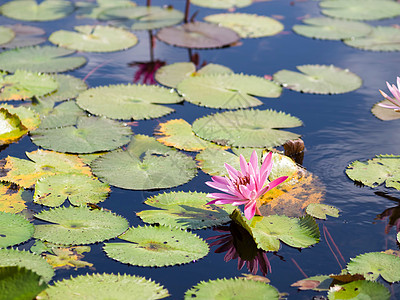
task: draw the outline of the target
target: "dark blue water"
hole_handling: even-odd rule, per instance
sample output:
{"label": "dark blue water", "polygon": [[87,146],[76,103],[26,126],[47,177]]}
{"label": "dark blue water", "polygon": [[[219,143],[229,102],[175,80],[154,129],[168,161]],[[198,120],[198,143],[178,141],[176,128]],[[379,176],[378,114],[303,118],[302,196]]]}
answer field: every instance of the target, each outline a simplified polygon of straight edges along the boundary
{"label": "dark blue water", "polygon": [[[400,198],[399,191],[382,187],[374,189],[356,186],[343,172],[351,161],[369,159],[378,154],[400,154],[400,120],[384,122],[377,119],[369,112],[372,105],[381,99],[378,89],[386,89],[385,81],[395,82],[396,76],[400,75],[400,55],[396,53],[367,52],[348,47],[341,42],[314,40],[296,35],[291,30],[292,25],[302,22],[298,19],[307,15],[314,17],[321,16],[317,1],[300,2],[285,0],[277,0],[256,3],[238,11],[270,16],[282,15],[286,33],[266,38],[242,40],[243,45],[224,49],[193,51],[199,54],[201,62],[216,63],[228,66],[236,72],[261,76],[270,75],[282,69],[295,70],[295,65],[312,64],[332,64],[341,68],[347,68],[363,78],[363,86],[354,92],[338,95],[313,95],[284,90],[279,99],[261,99],[265,102],[259,109],[271,108],[284,111],[298,117],[304,122],[304,126],[293,130],[301,134],[306,146],[304,166],[319,178],[326,186],[325,203],[338,207],[342,211],[339,218],[329,218],[325,222],[319,221],[321,232],[321,242],[309,249],[297,250],[284,245],[277,255],[268,254],[273,271],[267,276],[278,290],[289,294],[289,299],[310,299],[316,295],[327,295],[323,292],[299,292],[289,285],[303,277],[294,260],[307,275],[339,273],[340,268],[322,234],[322,224],[326,226],[347,262],[351,258],[363,253],[397,248],[395,228],[385,235],[385,221],[374,221],[376,215],[391,207],[395,207],[397,203],[374,194],[375,191],[383,191]],[[182,298],[186,290],[203,280],[234,277],[248,272],[245,268],[237,271],[237,261],[224,262],[224,254],[214,254],[215,247],[211,249],[210,254],[197,262],[179,266],[156,268],[146,268],[125,265],[107,258],[102,249],[102,244],[95,244],[84,259],[94,264],[95,269],[57,270],[54,281],[89,272],[125,273],[138,275],[153,279],[166,287],[174,299]],[[133,61],[150,61],[148,32],[135,32],[140,40],[138,45],[126,51],[104,54],[80,53],[88,59],[88,65],[68,73],[82,79],[94,68],[105,62],[106,64],[93,73],[86,81],[90,87],[121,83],[131,83],[136,70],[126,65]],[[100,205],[127,218],[132,226],[143,224],[134,213],[149,208],[143,204],[144,199],[159,192],[132,191],[113,188],[109,198]],[[151,135],[159,123],[171,119],[182,118],[192,123],[196,118],[218,111],[185,103],[181,105],[171,105],[177,112],[155,120],[138,121],[138,126],[133,127],[134,132]],[[155,58],[169,63],[188,61],[188,49],[176,48],[157,41],[154,54]],[[38,23],[24,22],[45,29],[47,36],[59,29],[72,30],[75,25],[96,23],[90,19],[77,19],[72,15],[62,20]],[[24,137],[19,143],[11,145],[0,153],[0,159],[8,155],[24,157],[24,151],[34,151],[37,147],[31,143],[29,137]],[[199,175],[188,183],[170,190],[211,192],[204,182],[211,178],[199,170]],[[175,8],[183,10],[185,1],[181,0],[153,1],[154,5],[172,4]],[[199,9],[198,20],[209,14],[220,11],[191,6],[191,13]],[[194,232],[203,238],[219,234],[209,229]],[[370,23],[386,25],[400,23],[400,18]],[[398,284],[389,287],[394,300],[400,292]],[[20,22],[0,16],[0,25]],[[30,208],[37,211],[42,208],[32,203]],[[34,242],[30,241],[21,247],[27,249]],[[141,6],[145,1],[137,1]]]}

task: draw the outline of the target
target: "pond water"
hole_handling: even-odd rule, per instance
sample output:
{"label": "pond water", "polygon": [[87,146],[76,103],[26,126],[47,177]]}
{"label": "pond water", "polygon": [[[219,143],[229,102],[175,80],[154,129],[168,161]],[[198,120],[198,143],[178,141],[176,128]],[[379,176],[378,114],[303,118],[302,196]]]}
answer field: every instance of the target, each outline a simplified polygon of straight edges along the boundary
{"label": "pond water", "polygon": [[[261,98],[264,103],[259,109],[270,108],[283,111],[299,118],[304,122],[304,126],[291,130],[302,135],[306,148],[303,164],[306,169],[318,177],[326,187],[325,203],[338,207],[341,211],[339,219],[328,217],[328,221],[317,221],[321,231],[321,241],[310,248],[300,250],[283,245],[277,254],[267,253],[273,270],[267,276],[273,286],[283,293],[288,293],[288,299],[309,299],[327,292],[299,291],[290,285],[304,277],[299,268],[308,276],[323,274],[339,273],[350,259],[362,253],[391,249],[398,250],[395,227],[386,235],[385,228],[387,221],[375,220],[376,216],[389,208],[398,206],[398,202],[379,196],[373,192],[381,191],[400,198],[400,194],[395,189],[359,187],[347,177],[344,171],[348,164],[356,160],[367,160],[378,154],[399,154],[400,144],[400,120],[384,122],[376,118],[370,111],[372,105],[381,100],[379,89],[386,90],[385,81],[394,82],[399,73],[400,59],[398,52],[372,52],[355,49],[337,41],[326,41],[307,38],[295,34],[290,28],[307,15],[314,17],[321,15],[317,1],[274,0],[256,2],[238,11],[270,16],[282,16],[285,31],[275,36],[256,39],[243,39],[239,46],[213,50],[192,50],[200,57],[200,62],[215,63],[227,66],[235,72],[260,76],[271,75],[282,69],[295,70],[296,65],[311,64],[331,64],[344,69],[348,68],[363,79],[362,87],[352,92],[336,95],[318,95],[301,93],[285,89],[278,99]],[[187,290],[201,281],[220,278],[232,278],[248,272],[245,267],[241,270],[237,270],[237,260],[224,261],[224,253],[214,253],[216,247],[212,247],[208,255],[196,262],[179,266],[153,268],[129,266],[107,258],[100,243],[92,245],[92,251],[86,254],[84,260],[93,263],[93,268],[57,270],[53,280],[59,280],[80,274],[99,272],[134,274],[150,278],[166,287],[174,299],[181,299]],[[139,45],[122,52],[93,54],[84,52],[80,53],[88,59],[88,63],[80,69],[66,73],[82,79],[99,66],[85,81],[91,87],[103,85],[132,83],[136,69],[127,65],[132,62],[141,62],[150,60],[148,31],[135,32],[139,39]],[[133,227],[144,224],[134,213],[150,208],[142,202],[148,197],[166,191],[192,191],[213,192],[203,183],[211,177],[199,170],[198,175],[191,181],[175,188],[155,191],[133,191],[113,187],[109,197],[101,206],[125,217]],[[133,128],[134,133],[152,135],[158,124],[170,119],[182,118],[191,123],[197,118],[218,111],[184,102],[184,104],[168,105],[177,111],[158,119],[139,121]],[[189,60],[189,50],[173,47],[157,40],[154,49],[154,57],[169,64]],[[44,22],[23,22],[46,29],[46,36],[59,29],[71,30],[77,25],[97,23],[91,19],[77,19],[73,14],[63,20]],[[24,157],[24,152],[36,150],[37,146],[31,142],[28,135],[16,143],[12,144],[0,153],[0,159],[9,156]],[[339,266],[323,234],[323,224],[327,228],[345,261]],[[205,16],[220,11],[191,5],[191,12],[199,11],[196,18],[200,20]],[[181,0],[153,1],[153,5],[170,4],[183,12],[185,1]],[[203,239],[221,234],[211,229],[193,231]],[[368,23],[375,25],[400,24],[400,18]],[[386,284],[395,300],[400,292],[398,284],[390,285]],[[0,16],[0,25],[21,23],[15,20]],[[34,211],[41,211],[41,206],[31,203],[28,207]],[[32,240],[18,247],[27,250],[33,244]]]}

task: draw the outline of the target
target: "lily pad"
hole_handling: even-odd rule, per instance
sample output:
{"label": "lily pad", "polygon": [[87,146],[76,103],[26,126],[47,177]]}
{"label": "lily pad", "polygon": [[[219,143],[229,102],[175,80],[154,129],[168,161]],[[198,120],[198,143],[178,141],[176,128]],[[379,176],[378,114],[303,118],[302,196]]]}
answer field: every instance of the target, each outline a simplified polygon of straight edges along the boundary
{"label": "lily pad", "polygon": [[381,103],[385,105],[393,104],[388,100],[384,100],[374,104],[374,105],[371,110],[371,111],[374,115],[376,117],[381,120],[385,121],[389,121],[393,120],[400,119],[400,112],[396,111],[392,109],[384,108],[377,104],[379,103]]}
{"label": "lily pad", "polygon": [[105,243],[104,250],[108,256],[120,262],[133,265],[142,266],[169,266],[188,263],[202,258],[209,252],[209,248],[206,242],[205,242],[196,235],[189,232],[164,226],[159,226],[155,227],[149,226],[142,226],[144,227],[131,228],[118,238],[130,243]]}
{"label": "lily pad", "polygon": [[163,210],[147,210],[136,213],[144,222],[152,224],[159,223],[157,224],[186,229],[201,229],[223,224],[230,221],[229,215],[234,210],[232,206],[205,205],[209,200],[206,193],[190,192],[172,192],[155,195],[157,196],[148,198],[144,203],[146,204]]}
{"label": "lily pad", "polygon": [[32,237],[34,230],[34,226],[27,220],[22,216],[10,213],[0,212],[0,248],[3,248],[16,245],[26,241]]}
{"label": "lily pad", "polygon": [[82,92],[86,90],[87,86],[85,82],[78,78],[74,77],[70,75],[57,74],[52,77],[57,81],[58,85],[57,90],[45,96],[40,97],[40,101],[54,102],[58,102],[75,98]]}
{"label": "lily pad", "polygon": [[67,101],[58,105],[51,110],[45,112],[42,116],[42,120],[40,126],[41,129],[45,129],[52,128],[68,126],[74,126],[78,121],[79,117],[86,117],[87,113],[78,106],[75,101]]}
{"label": "lily pad", "polygon": [[125,231],[129,225],[126,219],[111,212],[100,210],[90,210],[84,206],[76,207],[62,207],[40,212],[34,216],[39,219],[53,224],[36,225],[35,230],[34,237],[41,240],[57,244],[70,245],[78,245],[99,242],[116,237]]}
{"label": "lily pad", "polygon": [[118,7],[105,10],[100,14],[98,18],[103,21],[111,21],[112,24],[118,26],[122,25],[128,27],[132,30],[152,30],[175,25],[182,22],[184,18],[184,14],[180,11],[168,6],[164,7],[152,6],[132,6],[130,7]]}
{"label": "lily pad", "polygon": [[16,24],[7,26],[15,32],[15,37],[10,42],[1,45],[2,48],[6,48],[10,49],[20,47],[18,48],[32,46],[40,44],[46,41],[46,38],[42,36],[46,33],[44,30],[38,27],[19,24]]}
{"label": "lily pad", "polygon": [[377,51],[400,51],[400,29],[394,27],[386,26],[376,26],[369,35],[352,39],[348,39],[344,40],[344,43],[349,46],[357,48],[362,50]]}
{"label": "lily pad", "polygon": [[108,184],[100,182],[95,178],[84,175],[72,174],[61,174],[43,178],[37,181],[35,187],[34,202],[47,206],[54,207],[60,206],[67,198],[71,204],[77,206],[89,203],[98,203],[106,199],[110,191]]}
{"label": "lily pad", "polygon": [[241,38],[255,38],[275,35],[282,31],[284,27],[282,23],[270,17],[253,14],[237,13],[226,13],[222,14],[209,15],[204,18],[207,22],[214,23],[231,29],[238,33]]}
{"label": "lily pad", "polygon": [[38,114],[28,107],[22,106],[14,106],[6,104],[1,104],[0,109],[3,108],[10,112],[12,114],[13,114],[17,115],[21,122],[23,126],[27,128],[28,131],[31,131],[37,128],[40,124],[40,118]]}
{"label": "lily pad", "polygon": [[358,89],[362,84],[361,78],[347,69],[341,69],[332,65],[304,65],[295,67],[302,73],[286,70],[279,71],[273,75],[274,80],[289,89],[305,93],[326,94],[337,94],[349,92]]}
{"label": "lily pad", "polygon": [[61,247],[52,247],[51,250],[52,254],[48,253],[44,253],[43,255],[48,263],[55,269],[66,269],[75,268],[76,271],[79,268],[87,267],[91,267],[94,265],[81,259],[85,256],[81,253],[90,252],[91,248],[88,246],[75,246],[73,247],[67,247],[69,248]]}
{"label": "lily pad", "polygon": [[300,290],[304,290],[325,291],[329,291],[331,283],[333,282],[333,280],[330,276],[326,275],[319,275],[315,276],[312,276],[298,281],[290,285],[293,287],[297,287]]}
{"label": "lily pad", "polygon": [[27,157],[31,160],[22,159],[10,156],[0,161],[1,170],[0,175],[0,180],[11,182],[17,184],[22,187],[30,188],[35,184],[37,180],[43,177],[63,173],[68,173],[92,175],[90,168],[84,164],[82,160],[75,155],[58,153],[56,152],[41,150],[30,152],[26,152]]}
{"label": "lily pad", "polygon": [[79,275],[76,277],[55,282],[55,283],[39,295],[40,299],[54,299],[67,300],[76,298],[77,293],[81,299],[127,299],[132,298],[132,296],[142,299],[161,299],[169,296],[168,290],[156,283],[143,277],[129,275],[125,274],[121,275],[107,274],[96,274]]}
{"label": "lily pad", "polygon": [[114,119],[135,119],[137,120],[161,117],[174,111],[173,109],[157,104],[168,104],[181,102],[182,100],[175,91],[165,88],[153,85],[112,85],[88,89],[77,97],[77,105],[95,115],[108,117]]}
{"label": "lily pad", "polygon": [[203,150],[207,148],[220,148],[220,146],[202,139],[198,137],[194,134],[192,130],[192,126],[183,119],[173,119],[164,123],[160,123],[154,134],[159,142],[167,146],[171,146],[181,150],[190,151],[198,151]]}
{"label": "lily pad", "polygon": [[192,0],[191,3],[198,6],[210,8],[221,9],[228,9],[238,7],[236,8],[244,7],[248,6],[252,4],[252,0]]}
{"label": "lily pad", "polygon": [[338,0],[332,1],[330,0],[320,1],[320,5],[323,14],[336,18],[364,21],[369,20],[376,20],[388,18],[392,18],[400,15],[400,4],[390,0]]}
{"label": "lily pad", "polygon": [[279,293],[275,288],[268,284],[258,281],[248,280],[237,278],[233,278],[229,279],[223,279],[211,280],[207,282],[202,281],[187,291],[186,290],[184,299],[187,300],[195,298],[200,300],[213,299],[230,299],[234,300],[245,299],[254,300],[262,298],[272,300],[277,300],[280,298]]}
{"label": "lily pad", "polygon": [[272,215],[263,217],[255,216],[249,224],[252,231],[252,234],[258,246],[259,247],[266,251],[278,251],[280,248],[280,240],[291,247],[300,248],[305,248],[313,245],[319,242],[320,235],[318,227],[314,219],[309,215],[299,218],[291,218],[284,216]]}
{"label": "lily pad", "polygon": [[328,300],[351,299],[370,299],[389,300],[391,296],[389,290],[383,285],[379,283],[363,280],[359,280],[344,284],[339,286],[337,285],[328,292]]}
{"label": "lily pad", "polygon": [[196,67],[194,63],[190,62],[179,62],[175,63],[161,67],[156,71],[155,78],[160,84],[170,87],[175,88],[183,79],[194,76],[212,74],[231,74],[234,72],[230,69],[222,65],[214,64],[210,63],[196,71]]}
{"label": "lily pad", "polygon": [[2,292],[1,299],[35,299],[38,294],[47,287],[46,283],[44,282],[38,274],[30,270],[23,267],[11,266],[9,267],[0,267],[0,289]]}
{"label": "lily pad", "polygon": [[196,135],[202,138],[224,146],[265,148],[283,145],[286,141],[296,139],[301,137],[297,134],[286,131],[276,129],[279,128],[287,128],[301,126],[303,122],[297,118],[283,112],[279,112],[272,110],[257,110],[252,109],[248,110],[229,111],[206,116],[198,119],[194,121],[192,128]]}
{"label": "lily pad", "polygon": [[77,56],[73,57],[69,56],[75,52],[75,51],[52,46],[36,46],[32,47],[17,48],[0,53],[0,69],[10,72],[14,72],[17,70],[25,70],[33,72],[43,72],[47,73],[66,72],[78,68],[86,63],[86,59],[82,56]]}
{"label": "lily pad", "polygon": [[11,28],[3,26],[0,26],[0,45],[2,48],[3,44],[5,44],[13,40],[15,36],[15,34],[13,30]]}
{"label": "lily pad", "polygon": [[34,73],[22,70],[18,70],[12,75],[8,75],[4,72],[0,72],[0,85],[3,87],[0,91],[0,100],[4,101],[13,100],[21,100],[33,97],[37,97],[45,95],[50,93],[54,91],[58,88],[58,84],[50,75]]}
{"label": "lily pad", "polygon": [[47,0],[41,1],[39,5],[36,0],[15,0],[9,2],[5,4],[0,7],[1,13],[7,17],[14,19],[28,21],[49,21],[54,20],[61,19],[67,16],[74,11],[74,5],[70,1],[58,0]]}
{"label": "lily pad", "polygon": [[104,118],[86,117],[79,117],[75,126],[67,126],[59,128],[39,129],[31,133],[32,142],[41,147],[59,152],[78,153],[89,153],[101,151],[107,151],[115,149],[128,143],[132,134],[130,127],[118,122]]}
{"label": "lily pad", "polygon": [[94,174],[103,181],[107,182],[111,185],[127,189],[139,190],[165,188],[177,186],[186,183],[196,176],[197,169],[194,161],[189,157],[157,142],[154,138],[143,135],[135,135],[125,151],[119,150],[106,154],[93,161],[91,165]]}
{"label": "lily pad", "polygon": [[76,12],[77,14],[77,18],[89,18],[96,19],[105,11],[115,8],[122,8],[120,7],[128,8],[136,5],[136,3],[129,0],[97,0],[96,3],[79,1],[76,4],[77,8]]}
{"label": "lily pad", "polygon": [[28,269],[36,273],[40,276],[48,283],[54,275],[54,272],[51,266],[41,256],[33,254],[27,251],[21,251],[14,249],[0,249],[0,267],[10,266],[14,266],[23,267]]}
{"label": "lily pad", "polygon": [[138,40],[136,36],[132,33],[123,29],[108,26],[96,25],[98,26],[85,25],[75,27],[76,32],[63,30],[56,31],[49,36],[49,41],[57,45],[70,49],[89,52],[110,52],[124,50],[137,44]]}
{"label": "lily pad", "polygon": [[373,27],[365,23],[361,22],[322,17],[317,18],[307,18],[302,21],[307,25],[297,25],[293,26],[293,31],[298,34],[306,37],[313,38],[328,40],[335,40],[352,39],[365,36],[369,34],[372,31]]}
{"label": "lily pad", "polygon": [[328,215],[334,217],[339,217],[339,211],[336,207],[324,204],[318,203],[312,203],[307,206],[306,210],[307,214],[319,219],[326,219],[327,214]]}
{"label": "lily pad", "polygon": [[28,129],[22,124],[20,118],[15,114],[11,114],[8,110],[4,108],[0,108],[0,145],[9,144],[14,142],[20,139],[24,135],[28,132]]}
{"label": "lily pad", "polygon": [[26,195],[23,188],[21,188],[14,184],[6,183],[0,183],[0,212],[7,212],[16,214],[22,211],[26,208],[26,202],[23,196]]}
{"label": "lily pad", "polygon": [[192,23],[187,23],[173,27],[162,28],[157,34],[157,38],[166,43],[175,46],[187,48],[204,49],[227,47],[239,41],[240,37],[236,32],[230,29],[213,24],[200,22],[194,22]]}
{"label": "lily pad", "polygon": [[355,161],[349,165],[345,171],[348,177],[354,181],[358,181],[367,186],[371,187],[375,187],[381,184],[385,183],[386,187],[392,187],[396,189],[400,190],[400,156],[394,155],[376,155],[376,157],[372,159],[365,162]]}
{"label": "lily pad", "polygon": [[255,107],[264,103],[251,95],[262,97],[276,98],[280,96],[282,89],[275,83],[260,77],[241,74],[213,74],[200,76],[189,77],[180,82],[177,86],[178,92],[183,96],[185,100],[194,104],[214,108],[224,108],[229,109]]}
{"label": "lily pad", "polygon": [[395,282],[400,281],[400,257],[393,255],[380,252],[371,252],[363,254],[351,259],[347,266],[347,270],[348,270],[350,274],[360,274],[364,275],[367,280],[371,280],[375,281],[380,275],[387,281],[391,283]]}

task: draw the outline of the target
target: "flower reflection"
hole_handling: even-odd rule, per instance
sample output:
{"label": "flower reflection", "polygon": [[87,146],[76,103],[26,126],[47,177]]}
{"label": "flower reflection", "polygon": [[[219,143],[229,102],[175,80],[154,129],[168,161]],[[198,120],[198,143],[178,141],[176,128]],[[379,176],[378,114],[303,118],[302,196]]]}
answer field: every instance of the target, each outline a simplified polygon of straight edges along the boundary
{"label": "flower reflection", "polygon": [[383,97],[393,103],[394,104],[386,104],[378,103],[379,106],[386,108],[393,109],[397,112],[400,112],[400,77],[397,77],[397,88],[394,84],[390,85],[387,81],[386,83],[389,90],[392,93],[393,97],[388,96],[387,94],[380,90],[379,90]]}
{"label": "flower reflection", "polygon": [[247,270],[253,274],[257,274],[259,268],[264,277],[269,272],[271,272],[271,266],[267,256],[266,252],[258,248],[251,235],[242,227],[234,222],[233,222],[228,226],[220,226],[214,229],[214,230],[224,234],[208,238],[206,240],[214,240],[209,246],[220,246],[213,252],[218,253],[222,253],[226,252],[224,259],[225,263],[238,258],[238,270],[241,270],[246,264]]}
{"label": "flower reflection", "polygon": [[156,61],[142,62],[132,62],[127,65],[131,67],[136,67],[138,68],[134,75],[133,82],[136,83],[142,81],[143,84],[155,84],[157,83],[155,79],[155,72],[160,68],[166,64],[164,61],[158,60],[154,60]]}

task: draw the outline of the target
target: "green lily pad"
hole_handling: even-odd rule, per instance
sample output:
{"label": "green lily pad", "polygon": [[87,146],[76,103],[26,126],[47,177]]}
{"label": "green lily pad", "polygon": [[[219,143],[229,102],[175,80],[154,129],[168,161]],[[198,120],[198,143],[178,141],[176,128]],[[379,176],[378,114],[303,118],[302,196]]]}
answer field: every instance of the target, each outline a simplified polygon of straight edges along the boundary
{"label": "green lily pad", "polygon": [[14,72],[17,70],[25,70],[33,72],[43,72],[47,73],[66,72],[78,68],[86,63],[86,57],[80,56],[70,57],[75,51],[52,46],[34,46],[32,47],[17,48],[0,53],[0,69],[10,72]]}
{"label": "green lily pad", "polygon": [[136,36],[132,33],[123,29],[107,26],[98,25],[96,26],[84,25],[75,27],[76,32],[71,31],[61,30],[52,33],[49,38],[49,41],[57,45],[70,49],[89,52],[110,52],[124,50],[137,44],[138,40]]}
{"label": "green lily pad", "polygon": [[143,277],[129,275],[125,274],[121,275],[107,274],[96,274],[79,275],[76,277],[55,282],[55,283],[39,295],[40,299],[52,299],[67,300],[76,298],[77,293],[81,299],[128,299],[133,297],[140,299],[146,299],[150,300],[155,299],[161,299],[169,296],[168,290],[159,284],[147,279]]}
{"label": "green lily pad", "polygon": [[60,206],[67,198],[71,204],[77,206],[89,203],[98,203],[106,199],[110,191],[108,184],[100,182],[95,178],[84,175],[72,174],[61,174],[43,178],[37,181],[35,187],[34,202],[47,206],[54,207]]}
{"label": "green lily pad", "polygon": [[44,30],[38,27],[19,24],[12,25],[8,25],[9,28],[12,29],[16,36],[9,42],[1,45],[2,48],[6,48],[11,49],[19,47],[19,48],[32,46],[40,44],[48,40],[42,35],[46,34]]}
{"label": "green lily pad", "polygon": [[231,29],[238,33],[241,38],[255,38],[275,35],[282,31],[284,27],[282,23],[270,17],[253,14],[237,13],[226,13],[222,14],[209,15],[204,18],[208,22],[214,23]]}
{"label": "green lily pad", "polygon": [[5,4],[0,7],[1,13],[7,17],[14,19],[26,21],[47,21],[61,19],[67,16],[74,11],[74,5],[70,1],[58,0],[47,0],[41,1],[39,5],[36,0],[15,0],[9,2]]}
{"label": "green lily pad", "polygon": [[20,118],[15,114],[11,114],[8,110],[4,108],[0,108],[0,145],[13,143],[18,140],[24,135],[28,132],[28,129],[22,124]]}
{"label": "green lily pad", "polygon": [[173,109],[157,104],[168,104],[181,102],[182,100],[175,91],[165,88],[153,85],[112,85],[89,89],[78,96],[77,103],[80,107],[88,111],[92,114],[120,120],[127,119],[145,119],[161,117],[174,111]]}
{"label": "green lily pad", "polygon": [[70,75],[57,74],[53,77],[57,82],[59,86],[56,91],[55,91],[50,94],[44,96],[39,99],[41,101],[54,102],[58,102],[75,98],[82,92],[86,90],[87,86],[85,82],[78,78],[74,77]]}
{"label": "green lily pad", "polygon": [[280,248],[280,240],[291,247],[300,248],[305,248],[313,245],[319,242],[320,234],[318,227],[314,219],[309,215],[299,218],[290,218],[285,216],[271,215],[272,216],[259,217],[257,216],[253,217],[252,221],[247,221],[251,228],[253,236],[258,246],[259,247],[266,251],[278,251]]}
{"label": "green lily pad", "polygon": [[312,203],[307,206],[306,210],[307,214],[319,219],[326,219],[327,214],[328,215],[334,217],[339,217],[339,211],[336,207],[324,204],[318,203]]}
{"label": "green lily pad", "polygon": [[0,248],[3,248],[16,245],[26,241],[33,235],[34,230],[34,226],[27,220],[24,217],[10,213],[0,212]]}
{"label": "green lily pad", "polygon": [[180,82],[177,86],[178,92],[183,96],[185,100],[194,104],[214,108],[224,108],[229,109],[255,107],[264,103],[251,95],[263,97],[276,98],[280,96],[282,89],[275,83],[260,77],[241,74],[214,74],[208,75],[189,77]]}
{"label": "green lily pad", "polygon": [[40,126],[41,129],[45,129],[52,128],[68,126],[73,126],[77,123],[79,118],[87,116],[86,112],[77,105],[75,101],[68,101],[61,103],[53,108],[52,110],[46,111],[46,113],[42,114],[42,120]]}
{"label": "green lily pad", "polygon": [[118,238],[130,243],[106,243],[103,249],[109,257],[123,263],[140,266],[169,266],[188,263],[200,259],[208,254],[209,248],[206,242],[205,242],[196,235],[189,232],[164,226],[142,226],[144,227],[131,228]]}
{"label": "green lily pad", "polygon": [[21,100],[33,97],[37,97],[45,95],[55,91],[58,87],[56,80],[49,75],[45,74],[32,73],[27,71],[22,70],[18,70],[12,75],[8,75],[4,72],[0,72],[0,86],[4,87],[0,91],[0,100],[4,101],[13,100]]}
{"label": "green lily pad", "polygon": [[238,7],[236,8],[244,7],[248,6],[252,4],[252,0],[192,0],[191,3],[198,6],[211,8],[220,9],[228,9]]}
{"label": "green lily pad", "polygon": [[210,280],[207,282],[202,281],[187,291],[186,290],[184,299],[187,300],[195,298],[200,300],[213,299],[229,299],[234,300],[245,299],[254,300],[261,299],[277,300],[280,298],[278,290],[268,284],[259,281],[247,280],[239,278],[233,278],[229,279],[224,279]]}
{"label": "green lily pad", "polygon": [[352,39],[348,39],[344,40],[344,43],[349,46],[357,48],[362,50],[377,51],[400,51],[400,29],[394,27],[388,26],[378,26],[373,28],[373,29],[369,35]]}
{"label": "green lily pad", "polygon": [[393,104],[388,100],[384,100],[374,104],[374,105],[371,110],[372,114],[379,119],[385,121],[389,121],[393,120],[400,119],[400,112],[393,110],[395,109],[390,109],[382,107],[377,103],[381,103],[385,105]]}
{"label": "green lily pad", "polygon": [[316,18],[307,18],[302,21],[307,25],[297,25],[293,26],[293,31],[298,34],[304,36],[311,38],[323,39],[328,40],[335,40],[352,39],[365,36],[369,34],[372,31],[373,27],[365,23],[361,22],[322,17]]}
{"label": "green lily pad", "polygon": [[358,89],[362,84],[361,78],[347,69],[341,69],[331,65],[303,65],[295,67],[302,73],[286,70],[279,71],[273,75],[274,80],[289,89],[305,93],[326,94],[337,94],[349,92]]}
{"label": "green lily pad", "polygon": [[41,256],[33,254],[27,251],[21,251],[14,249],[0,249],[0,267],[13,266],[23,267],[28,269],[36,273],[44,279],[48,283],[54,275],[54,272],[51,266]]}
{"label": "green lily pad", "polygon": [[77,8],[76,13],[78,18],[89,18],[96,19],[104,12],[111,9],[116,8],[128,8],[136,5],[137,4],[129,0],[99,0],[95,2],[97,3],[78,1],[76,4]]}
{"label": "green lily pad", "polygon": [[364,275],[366,279],[375,281],[380,275],[387,281],[391,283],[395,282],[400,281],[400,257],[393,255],[380,252],[372,252],[363,254],[351,259],[351,260],[347,265],[347,269],[350,274],[360,274]]}
{"label": "green lily pad", "polygon": [[0,297],[5,300],[8,299],[36,299],[36,296],[43,290],[47,288],[47,285],[38,274],[30,270],[23,267],[12,266],[10,267],[0,267],[0,289],[2,293]]}
{"label": "green lily pad", "polygon": [[385,183],[386,187],[392,187],[396,189],[400,190],[400,156],[394,155],[376,155],[376,157],[372,159],[365,162],[355,161],[349,165],[345,171],[348,177],[354,181],[358,181],[367,186],[371,187],[375,187],[381,184]]}
{"label": "green lily pad", "polygon": [[59,128],[38,129],[30,133],[31,135],[32,142],[43,148],[60,152],[77,153],[91,153],[101,151],[107,151],[115,149],[128,143],[132,134],[130,127],[118,122],[104,118],[88,117],[79,117],[75,126],[67,126]]}
{"label": "green lily pad", "polygon": [[338,0],[332,1],[330,0],[320,1],[320,6],[322,10],[322,13],[331,17],[338,18],[363,21],[368,20],[376,20],[388,18],[392,18],[400,15],[400,4],[390,0]]}
{"label": "green lily pad", "polygon": [[93,161],[91,165],[93,172],[101,180],[107,182],[111,185],[127,189],[139,190],[165,188],[169,188],[183,184],[191,180],[197,173],[197,169],[194,161],[189,157],[157,142],[154,138],[143,135],[135,135],[125,151],[119,150],[106,154]]}
{"label": "green lily pad", "polygon": [[14,31],[11,28],[3,26],[0,26],[0,46],[2,46],[4,44],[8,43],[14,39],[15,35]]}
{"label": "green lily pad", "polygon": [[130,7],[118,7],[105,10],[100,14],[98,18],[103,21],[115,21],[110,23],[118,26],[121,25],[128,27],[132,30],[152,30],[175,25],[182,22],[184,18],[184,14],[180,11],[168,6],[164,7],[150,6],[132,6]]}
{"label": "green lily pad", "polygon": [[207,197],[207,193],[189,192],[172,192],[155,195],[157,196],[148,198],[145,202],[146,204],[163,210],[147,210],[136,213],[144,222],[152,224],[159,223],[157,224],[186,229],[201,229],[223,224],[230,221],[229,215],[234,210],[232,206],[205,205],[211,199]]}
{"label": "green lily pad", "polygon": [[272,110],[252,110],[247,110],[229,111],[206,116],[198,119],[194,121],[192,128],[196,135],[202,138],[224,146],[265,148],[283,145],[286,141],[296,139],[301,137],[297,134],[286,131],[276,129],[279,128],[287,128],[301,126],[303,122],[297,118],[283,112],[279,112]]}
{"label": "green lily pad", "polygon": [[30,195],[29,201],[31,198],[30,193],[28,192],[24,193],[24,189],[17,186],[18,185],[7,183],[0,183],[0,212],[7,212],[15,214],[23,211],[26,207],[26,197],[27,193]]}
{"label": "green lily pad", "polygon": [[190,62],[179,62],[168,65],[162,67],[157,70],[155,74],[155,79],[161,84],[170,87],[175,88],[183,79],[194,76],[212,74],[231,74],[234,72],[230,69],[222,65],[214,64],[210,63],[196,71],[196,67],[194,63]]}
{"label": "green lily pad", "polygon": [[53,224],[36,225],[35,230],[34,237],[41,240],[57,244],[70,245],[78,245],[99,242],[113,238],[121,234],[127,229],[129,225],[127,220],[108,211],[98,210],[90,210],[84,206],[74,207],[62,207],[40,212],[34,216],[39,219]]}
{"label": "green lily pad", "polygon": [[1,167],[0,177],[1,181],[5,181],[14,183],[26,188],[31,188],[36,182],[40,178],[62,173],[68,173],[92,175],[90,168],[86,165],[85,165],[81,159],[74,155],[41,150],[30,152],[26,152],[27,157],[31,160],[22,159],[9,156],[1,161],[0,165]]}
{"label": "green lily pad", "polygon": [[383,285],[379,283],[363,280],[357,280],[359,281],[354,281],[346,284],[340,285],[340,289],[338,290],[333,289],[328,292],[328,300],[351,299],[368,299],[385,300],[389,300],[391,296],[389,290]]}
{"label": "green lily pad", "polygon": [[220,148],[220,146],[202,139],[198,137],[194,134],[192,130],[192,126],[183,119],[173,119],[164,123],[160,123],[154,134],[159,142],[167,146],[171,146],[181,150],[190,151],[196,151],[203,150],[207,148]]}
{"label": "green lily pad", "polygon": [[6,104],[2,104],[0,107],[5,109],[11,113],[17,115],[18,117],[21,121],[22,125],[26,127],[29,131],[31,131],[37,128],[40,124],[40,117],[38,114],[28,107],[22,106],[14,106]]}
{"label": "green lily pad", "polygon": [[201,49],[220,48],[229,46],[239,41],[240,37],[236,32],[230,29],[213,24],[201,22],[192,22],[173,27],[162,28],[157,34],[158,39],[168,44],[179,47]]}

